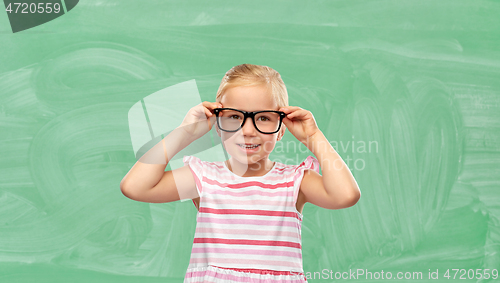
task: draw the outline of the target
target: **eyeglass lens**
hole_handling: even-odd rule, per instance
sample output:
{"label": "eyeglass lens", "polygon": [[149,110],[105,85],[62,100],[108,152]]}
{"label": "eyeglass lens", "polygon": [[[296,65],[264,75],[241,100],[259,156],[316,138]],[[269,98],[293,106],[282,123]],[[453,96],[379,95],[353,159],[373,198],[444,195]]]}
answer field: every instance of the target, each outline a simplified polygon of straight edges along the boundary
{"label": "eyeglass lens", "polygon": [[[269,133],[277,131],[280,125],[280,115],[275,112],[260,112],[255,115],[254,119],[257,129],[263,132],[269,132]],[[232,110],[221,110],[219,114],[219,124],[222,130],[229,131],[235,131],[240,128],[244,118],[244,114],[238,111]]]}

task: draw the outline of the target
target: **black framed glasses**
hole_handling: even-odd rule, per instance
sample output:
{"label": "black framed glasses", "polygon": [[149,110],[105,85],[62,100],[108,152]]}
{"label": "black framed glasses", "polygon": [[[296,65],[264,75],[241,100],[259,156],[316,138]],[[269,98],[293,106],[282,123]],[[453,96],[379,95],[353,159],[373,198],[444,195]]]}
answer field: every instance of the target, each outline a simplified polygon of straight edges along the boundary
{"label": "black framed glasses", "polygon": [[267,110],[251,112],[230,108],[215,108],[214,111],[218,126],[222,131],[231,132],[235,132],[242,128],[248,118],[251,118],[255,127],[260,133],[267,134],[273,134],[279,131],[283,119],[287,114],[281,111]]}

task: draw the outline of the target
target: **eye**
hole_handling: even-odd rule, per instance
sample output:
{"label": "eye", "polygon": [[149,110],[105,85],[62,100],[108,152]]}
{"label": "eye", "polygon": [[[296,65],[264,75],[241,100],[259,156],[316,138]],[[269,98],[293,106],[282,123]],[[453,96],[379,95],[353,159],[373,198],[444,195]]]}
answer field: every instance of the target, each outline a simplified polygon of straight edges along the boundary
{"label": "eye", "polygon": [[262,116],[258,118],[258,120],[265,121],[269,121],[270,119],[268,117]]}
{"label": "eye", "polygon": [[228,117],[231,119],[239,119],[241,118],[237,115],[232,115]]}

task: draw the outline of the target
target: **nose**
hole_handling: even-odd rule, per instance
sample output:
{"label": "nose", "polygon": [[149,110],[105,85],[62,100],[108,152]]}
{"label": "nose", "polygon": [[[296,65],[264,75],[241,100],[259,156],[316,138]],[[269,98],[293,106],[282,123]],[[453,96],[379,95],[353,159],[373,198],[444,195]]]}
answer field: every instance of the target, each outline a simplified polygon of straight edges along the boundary
{"label": "nose", "polygon": [[252,118],[251,117],[247,117],[247,119],[244,124],[242,128],[241,129],[243,135],[254,135],[256,134],[256,130],[253,124]]}

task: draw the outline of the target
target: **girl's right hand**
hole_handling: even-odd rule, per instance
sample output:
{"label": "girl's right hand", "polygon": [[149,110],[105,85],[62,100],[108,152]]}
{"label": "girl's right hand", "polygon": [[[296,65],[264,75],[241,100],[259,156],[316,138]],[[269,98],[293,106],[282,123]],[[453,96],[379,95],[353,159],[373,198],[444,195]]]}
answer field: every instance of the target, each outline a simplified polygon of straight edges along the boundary
{"label": "girl's right hand", "polygon": [[213,109],[222,107],[222,104],[216,102],[212,102],[204,101],[189,110],[180,126],[178,127],[185,131],[189,138],[195,140],[201,137],[211,130],[216,118],[213,112]]}

